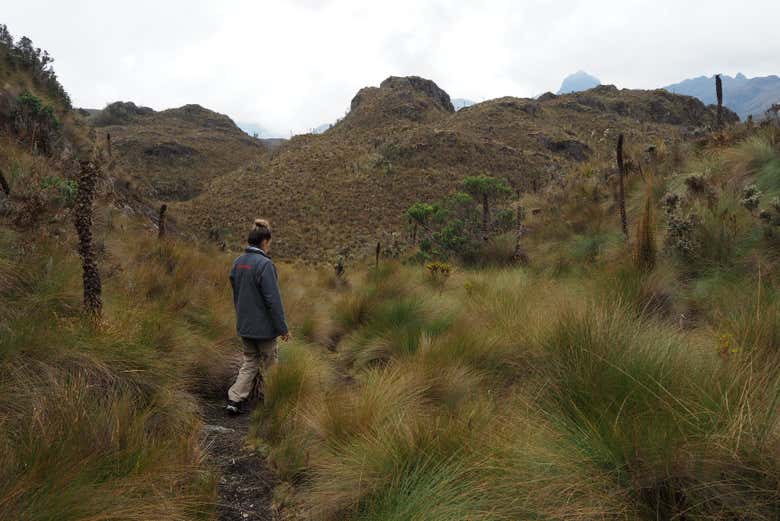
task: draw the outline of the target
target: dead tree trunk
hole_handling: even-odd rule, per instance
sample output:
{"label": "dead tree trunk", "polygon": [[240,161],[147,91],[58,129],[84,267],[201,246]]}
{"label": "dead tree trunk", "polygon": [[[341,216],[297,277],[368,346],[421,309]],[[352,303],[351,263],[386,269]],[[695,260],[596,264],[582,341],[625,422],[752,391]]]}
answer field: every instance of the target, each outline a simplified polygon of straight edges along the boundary
{"label": "dead tree trunk", "polygon": [[110,133],[106,133],[106,140],[108,156],[112,158],[112,146],[111,137]]}
{"label": "dead tree trunk", "polygon": [[619,184],[618,201],[621,220],[621,228],[627,243],[629,239],[625,200],[625,188],[624,184],[625,170],[624,155],[623,151],[624,139],[623,133],[618,136],[617,149],[618,182]]}
{"label": "dead tree trunk", "polygon": [[8,196],[10,196],[10,188],[4,176],[2,171],[0,171],[0,189]]}
{"label": "dead tree trunk", "polygon": [[717,107],[717,117],[716,124],[718,129],[722,128],[723,94],[722,81],[719,74],[715,76],[716,89]]}
{"label": "dead tree trunk", "polygon": [[101,281],[94,249],[92,233],[93,202],[98,173],[98,169],[93,161],[83,160],[80,164],[80,173],[74,210],[75,218],[75,226],[79,240],[78,252],[82,260],[83,272],[84,305],[87,312],[97,316],[102,315]]}
{"label": "dead tree trunk", "polygon": [[159,211],[158,236],[158,238],[163,239],[166,234],[166,216],[167,206],[166,204],[162,204]]}
{"label": "dead tree trunk", "polygon": [[518,205],[516,219],[516,244],[513,259],[515,262],[523,265],[528,264],[528,257],[523,245],[523,237],[525,233],[525,228],[523,223],[525,218],[525,211],[522,206]]}

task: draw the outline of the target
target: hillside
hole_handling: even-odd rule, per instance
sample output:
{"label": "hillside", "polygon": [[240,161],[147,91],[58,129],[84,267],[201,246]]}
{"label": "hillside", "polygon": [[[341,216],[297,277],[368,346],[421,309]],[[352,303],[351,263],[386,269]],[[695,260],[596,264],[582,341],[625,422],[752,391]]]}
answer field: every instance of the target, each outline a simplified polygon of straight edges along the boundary
{"label": "hillside", "polygon": [[[429,79],[389,77],[378,87],[363,88],[354,96],[349,114],[324,134],[295,136],[266,161],[258,161],[212,180],[200,196],[172,210],[200,230],[225,236],[237,243],[242,238],[246,221],[260,214],[277,223],[276,254],[285,258],[301,257],[326,261],[344,252],[365,255],[379,240],[387,246],[405,241],[404,211],[414,202],[434,199],[452,191],[465,176],[483,172],[506,179],[516,191],[536,190],[590,161],[611,163],[617,134],[626,133],[628,142],[638,149],[662,142],[684,139],[697,128],[712,125],[715,111],[693,98],[657,91],[632,91],[603,86],[584,92],[561,96],[547,95],[537,100],[505,97],[480,103],[455,111],[448,94]],[[737,121],[736,116],[728,112],[729,121]]]}
{"label": "hillside", "polygon": [[[744,121],[750,114],[755,118],[763,118],[767,109],[774,103],[780,103],[780,77],[774,75],[770,76],[749,78],[739,72],[736,76],[721,75],[724,93],[724,105],[736,112]],[[695,78],[687,79],[681,82],[663,87],[668,91],[695,97],[707,104],[715,103],[715,77],[700,76]]]}
{"label": "hillside", "polygon": [[117,158],[117,168],[122,170],[137,192],[148,198],[166,201],[190,199],[199,193],[209,181],[244,164],[263,158],[269,148],[267,144],[246,134],[228,117],[194,104],[158,112],[146,107],[137,106],[131,102],[115,102],[88,118],[102,139],[107,135],[111,136],[113,153]]}
{"label": "hillside", "polygon": [[[0,520],[37,521],[515,521],[777,520],[780,502],[780,130],[776,123],[711,130],[714,111],[695,99],[659,91],[627,91],[604,85],[575,95],[496,99],[459,110],[435,83],[419,78],[392,78],[357,93],[348,116],[324,134],[298,137],[226,174],[214,174],[194,199],[169,205],[190,232],[160,234],[156,220],[128,205],[128,198],[156,209],[122,179],[143,148],[117,147],[110,155],[102,126],[93,127],[77,112],[39,49],[6,41],[0,27],[0,239]],[[249,400],[244,417],[227,416],[223,405],[242,353],[227,274],[236,255],[210,243],[221,232],[237,247],[251,216],[264,215],[278,220],[273,251],[323,261],[346,245],[356,252],[378,239],[403,241],[403,209],[412,201],[437,199],[474,172],[489,172],[525,192],[510,201],[531,209],[510,244],[524,246],[529,262],[465,264],[420,261],[413,248],[369,266],[349,258],[341,268],[275,260],[292,339],[279,345],[279,360],[263,374],[261,400]],[[144,136],[167,129],[171,143],[233,134],[232,121],[194,105],[162,113],[123,103],[112,108],[112,129]],[[625,223],[622,227],[615,202],[614,145],[618,132],[626,135]],[[99,307],[89,307],[84,288],[97,289],[86,273],[99,274]]]}

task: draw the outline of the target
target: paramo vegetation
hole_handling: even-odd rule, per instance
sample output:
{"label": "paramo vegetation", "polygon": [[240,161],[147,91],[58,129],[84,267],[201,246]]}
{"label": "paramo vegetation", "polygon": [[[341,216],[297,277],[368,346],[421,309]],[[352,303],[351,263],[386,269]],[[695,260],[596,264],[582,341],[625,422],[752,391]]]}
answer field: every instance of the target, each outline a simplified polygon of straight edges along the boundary
{"label": "paramo vegetation", "polygon": [[[474,170],[438,200],[423,197],[396,216],[410,240],[397,256],[319,265],[279,261],[282,289],[295,339],[281,348],[280,361],[266,377],[265,402],[254,411],[249,445],[268,458],[281,480],[273,495],[281,519],[370,520],[775,520],[780,510],[780,290],[780,129],[770,124],[756,127],[728,122],[693,139],[658,139],[649,145],[626,138],[621,170],[612,154],[599,153],[567,165],[566,175],[518,194],[501,176]],[[0,208],[0,518],[34,520],[213,520],[219,478],[201,443],[202,400],[224,396],[238,351],[226,272],[235,254],[182,233],[173,204],[166,234],[158,231],[163,212],[116,180],[123,175],[102,140],[94,139],[54,86],[41,52],[27,71],[18,60],[18,44],[3,43],[3,74],[19,79],[3,99],[11,111],[23,107],[32,126],[18,125],[3,112],[0,171],[6,173]],[[83,173],[74,166],[88,153],[95,173],[88,256],[78,254],[74,216],[83,206]],[[98,266],[103,290],[100,313],[83,310],[83,266],[86,256]],[[335,139],[361,121],[347,120],[327,138]],[[365,91],[363,104],[372,109],[381,92]],[[52,130],[44,147],[37,127]],[[567,100],[552,99],[550,111]]]}

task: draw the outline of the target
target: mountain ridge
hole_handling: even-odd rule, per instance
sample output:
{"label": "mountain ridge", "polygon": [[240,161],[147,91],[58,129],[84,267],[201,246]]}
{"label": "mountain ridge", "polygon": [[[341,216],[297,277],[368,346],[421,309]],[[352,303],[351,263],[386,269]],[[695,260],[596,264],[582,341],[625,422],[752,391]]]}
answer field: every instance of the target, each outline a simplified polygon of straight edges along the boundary
{"label": "mountain ridge", "polygon": [[[767,109],[774,103],[780,103],[780,77],[776,75],[749,78],[741,73],[737,73],[734,77],[722,74],[724,97],[724,105],[735,111],[743,120],[752,115],[756,119],[764,116]],[[706,104],[715,103],[715,76],[701,76],[686,79],[680,82],[662,87],[671,92],[694,96],[700,99]]]}
{"label": "mountain ridge", "polygon": [[[455,111],[448,95],[431,80],[389,77],[377,87],[364,87],[354,96],[350,112],[326,133],[294,136],[266,160],[259,160],[211,180],[200,195],[172,208],[198,229],[221,234],[228,243],[240,241],[247,222],[260,215],[271,219],[278,231],[274,251],[283,258],[329,259],[345,252],[362,256],[379,241],[387,245],[404,240],[404,212],[412,202],[436,199],[451,191],[468,175],[483,173],[506,179],[515,191],[533,190],[562,177],[587,160],[603,161],[612,167],[614,142],[622,132],[633,146],[685,139],[699,126],[714,127],[716,111],[694,98],[662,91],[632,91],[603,85],[587,91],[537,100],[507,97],[486,101]],[[737,121],[736,115],[726,110],[726,121]]]}

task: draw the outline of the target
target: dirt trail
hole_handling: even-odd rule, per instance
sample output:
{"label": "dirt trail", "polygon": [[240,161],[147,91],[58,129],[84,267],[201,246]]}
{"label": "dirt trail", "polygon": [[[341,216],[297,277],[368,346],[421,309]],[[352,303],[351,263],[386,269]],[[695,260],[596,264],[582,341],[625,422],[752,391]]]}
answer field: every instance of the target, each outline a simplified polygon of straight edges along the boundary
{"label": "dirt trail", "polygon": [[250,421],[250,415],[246,414],[235,417],[228,416],[224,410],[224,402],[207,401],[203,404],[205,425],[203,430],[204,446],[210,460],[220,470],[217,517],[218,521],[276,521],[278,517],[272,507],[272,491],[278,480],[263,457],[245,447],[245,443]]}

